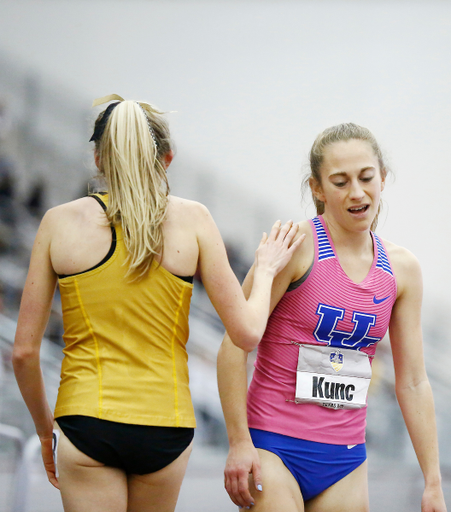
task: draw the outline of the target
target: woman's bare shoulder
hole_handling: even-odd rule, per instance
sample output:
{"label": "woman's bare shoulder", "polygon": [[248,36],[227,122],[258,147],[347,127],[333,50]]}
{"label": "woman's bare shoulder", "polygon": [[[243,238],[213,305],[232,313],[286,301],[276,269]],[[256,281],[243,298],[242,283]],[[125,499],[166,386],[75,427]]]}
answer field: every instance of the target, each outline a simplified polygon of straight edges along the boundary
{"label": "woman's bare shoulder", "polygon": [[302,220],[304,221],[300,221],[297,223],[299,227],[298,231],[298,235],[304,234],[307,236],[311,236],[312,234],[311,226],[309,222],[306,220]]}
{"label": "woman's bare shoulder", "polygon": [[291,259],[284,269],[279,273],[275,281],[280,290],[286,291],[287,288],[290,283],[298,280],[303,276],[311,264],[314,256],[314,252],[312,231],[308,221],[302,221],[294,223],[298,225],[298,232],[296,233],[295,240],[297,240],[301,235],[306,235],[304,240],[299,248],[296,250]]}
{"label": "woman's bare shoulder", "polygon": [[89,197],[85,197],[52,207],[46,212],[42,220],[41,225],[45,227],[50,227],[55,229],[59,227],[68,227],[69,223],[92,221],[98,215],[104,217],[103,209],[97,201]]}
{"label": "woman's bare shoulder", "polygon": [[305,235],[305,239],[300,248],[296,253],[298,257],[301,257],[301,259],[310,258],[310,255],[313,254],[313,236],[311,227],[308,221],[304,220],[305,221],[300,221],[294,224],[298,224],[298,231],[296,235],[295,240],[297,240],[300,236]]}
{"label": "woman's bare shoulder", "polygon": [[211,218],[211,214],[206,206],[199,202],[171,195],[169,198],[168,217],[176,216],[181,221],[191,222],[196,221],[200,221]]}
{"label": "woman's bare shoulder", "polygon": [[102,208],[97,201],[91,197],[87,196],[78,199],[55,206],[49,209],[46,213],[46,215],[54,216],[63,215],[71,215],[91,210],[96,210]]}
{"label": "woman's bare shoulder", "polygon": [[409,280],[421,279],[421,269],[419,261],[413,253],[404,247],[384,239],[382,239],[392,265],[394,273],[397,279],[398,285],[409,282]]}
{"label": "woman's bare shoulder", "polygon": [[404,247],[396,244],[392,242],[385,239],[382,239],[385,247],[388,253],[390,259],[393,264],[406,265],[412,265],[419,264],[418,260],[414,254],[410,251]]}
{"label": "woman's bare shoulder", "polygon": [[190,210],[197,210],[202,209],[207,210],[207,208],[201,203],[197,201],[191,200],[177,196],[171,195],[169,197],[169,204],[175,208]]}

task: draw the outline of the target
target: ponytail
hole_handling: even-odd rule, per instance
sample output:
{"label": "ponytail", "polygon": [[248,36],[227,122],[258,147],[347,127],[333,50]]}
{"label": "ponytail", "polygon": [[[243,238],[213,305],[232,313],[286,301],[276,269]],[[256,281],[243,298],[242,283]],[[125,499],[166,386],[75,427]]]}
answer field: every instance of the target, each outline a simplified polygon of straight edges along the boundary
{"label": "ponytail", "polygon": [[164,247],[163,226],[168,204],[169,186],[165,169],[160,161],[171,149],[169,130],[159,111],[147,103],[139,103],[132,101],[121,101],[115,105],[109,114],[108,119],[104,119],[106,111],[100,115],[96,123],[103,124],[103,131],[96,143],[96,150],[99,156],[100,171],[105,177],[108,187],[109,199],[106,214],[111,225],[121,224],[126,248],[129,254],[127,262],[129,266],[127,276],[132,275],[138,278],[147,273],[155,256],[162,256]]}

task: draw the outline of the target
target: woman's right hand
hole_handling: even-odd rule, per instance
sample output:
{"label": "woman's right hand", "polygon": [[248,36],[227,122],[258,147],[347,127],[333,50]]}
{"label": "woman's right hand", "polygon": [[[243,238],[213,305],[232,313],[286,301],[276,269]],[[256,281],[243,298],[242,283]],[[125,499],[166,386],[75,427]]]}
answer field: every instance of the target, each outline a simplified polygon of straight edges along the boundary
{"label": "woman's right hand", "polygon": [[56,474],[56,470],[53,453],[53,434],[49,436],[40,436],[42,458],[49,482],[55,487],[59,490],[59,485],[58,480]]}
{"label": "woman's right hand", "polygon": [[265,232],[256,253],[254,266],[257,269],[268,272],[273,276],[277,275],[288,263],[295,252],[302,243],[305,238],[305,233],[300,236],[293,242],[298,231],[299,226],[290,220],[282,226],[279,220],[273,225],[269,237]]}
{"label": "woman's right hand", "polygon": [[251,441],[246,441],[233,446],[231,446],[229,452],[224,473],[225,479],[225,488],[234,504],[241,508],[249,508],[254,504],[254,500],[250,492],[249,485],[249,475],[252,474],[254,485],[257,493],[262,491],[262,486],[260,472],[260,459],[257,451]]}

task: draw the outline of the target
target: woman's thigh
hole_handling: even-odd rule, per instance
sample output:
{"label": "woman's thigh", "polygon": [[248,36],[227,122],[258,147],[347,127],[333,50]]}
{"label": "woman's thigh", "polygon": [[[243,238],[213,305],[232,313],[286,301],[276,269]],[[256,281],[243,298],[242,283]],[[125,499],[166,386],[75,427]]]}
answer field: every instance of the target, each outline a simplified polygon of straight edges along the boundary
{"label": "woman's thigh", "polygon": [[298,483],[279,457],[275,454],[266,450],[261,449],[257,449],[260,457],[261,467],[261,473],[263,492],[256,491],[251,475],[249,486],[251,493],[255,500],[255,505],[251,508],[255,512],[272,512],[276,511],[293,512],[304,512],[304,504]]}
{"label": "woman's thigh", "polygon": [[280,509],[286,512],[332,512],[369,512],[367,465],[366,461],[350,473],[315,497],[304,503],[298,483],[292,474],[277,455],[266,450],[258,449],[260,457],[263,486],[263,492],[256,492],[252,480],[250,484],[250,489],[255,501],[254,512],[273,512]]}
{"label": "woman's thigh", "polygon": [[167,466],[156,472],[144,475],[129,475],[128,480],[128,505],[127,512],[174,512],[181,486],[192,449],[192,442],[179,457]]}
{"label": "woman's thigh", "polygon": [[60,430],[60,436],[58,444],[57,457],[58,478],[65,512],[125,512],[127,508],[127,479],[125,473],[120,469],[107,466],[89,457],[75,447],[56,424],[55,428]]}
{"label": "woman's thigh", "polygon": [[359,466],[359,467],[312,499],[305,503],[305,512],[369,512],[367,460]]}

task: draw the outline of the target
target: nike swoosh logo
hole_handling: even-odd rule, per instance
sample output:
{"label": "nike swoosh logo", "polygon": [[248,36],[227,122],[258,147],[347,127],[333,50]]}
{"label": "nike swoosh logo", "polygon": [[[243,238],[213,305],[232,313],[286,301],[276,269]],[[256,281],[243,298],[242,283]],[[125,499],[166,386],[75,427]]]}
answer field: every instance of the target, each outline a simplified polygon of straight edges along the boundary
{"label": "nike swoosh logo", "polygon": [[373,297],[373,301],[375,305],[380,304],[386,300],[390,297],[390,295],[386,297],[381,299],[377,299],[376,296]]}
{"label": "nike swoosh logo", "polygon": [[347,448],[350,449],[354,448],[354,447],[358,445],[353,444],[355,445],[347,445]]}

